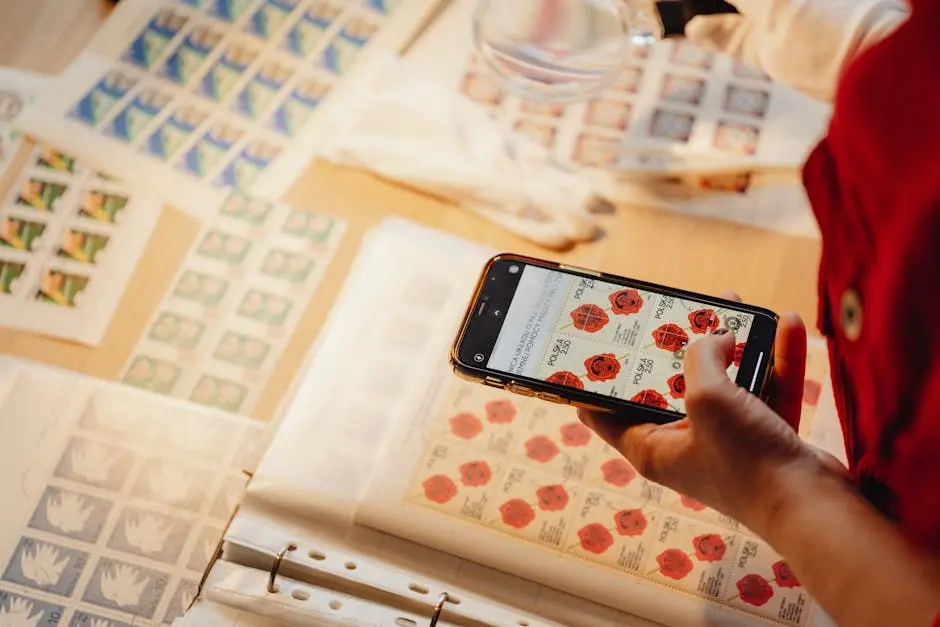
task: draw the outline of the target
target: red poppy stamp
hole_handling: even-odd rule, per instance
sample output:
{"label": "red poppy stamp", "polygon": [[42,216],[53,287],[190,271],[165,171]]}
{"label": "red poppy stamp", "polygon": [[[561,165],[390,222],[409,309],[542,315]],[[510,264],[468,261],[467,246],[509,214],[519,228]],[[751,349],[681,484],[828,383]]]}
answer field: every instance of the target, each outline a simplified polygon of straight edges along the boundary
{"label": "red poppy stamp", "polygon": [[732,585],[727,592],[727,602],[740,609],[774,620],[786,620],[794,624],[802,624],[808,617],[808,612],[811,602],[797,575],[793,571],[788,562],[775,553],[770,547],[756,540],[745,539],[731,574]]}
{"label": "red poppy stamp", "polygon": [[524,426],[520,426],[517,439],[513,444],[511,458],[513,463],[523,465],[539,472],[549,473],[557,478],[565,480],[581,480],[585,477],[588,467],[600,452],[604,444],[570,412],[561,407],[555,407],[543,404],[519,420],[524,422]]}
{"label": "red poppy stamp", "polygon": [[497,458],[487,457],[478,450],[456,447],[443,444],[434,444],[429,449],[418,471],[410,495],[411,502],[462,518],[480,522],[485,520],[485,516],[502,479],[504,464]]}
{"label": "red poppy stamp", "polygon": [[509,468],[492,496],[493,503],[495,507],[488,523],[494,529],[555,549],[563,547],[571,532],[573,519],[581,498],[579,484],[566,482],[556,475],[518,466]]}
{"label": "red poppy stamp", "polygon": [[656,532],[652,552],[656,557],[655,562],[651,562],[645,574],[649,578],[700,596],[716,600],[724,599],[728,589],[731,572],[736,560],[741,536],[726,529],[685,519],[678,516],[666,514]]}
{"label": "red poppy stamp", "polygon": [[642,572],[652,546],[660,515],[660,511],[637,500],[614,496],[604,490],[587,491],[579,506],[574,525],[578,535],[569,540],[568,553],[623,571],[638,574]]}
{"label": "red poppy stamp", "polygon": [[467,446],[503,456],[508,454],[516,437],[516,432],[520,430],[520,415],[531,402],[524,398],[501,391],[470,384],[454,386],[441,411],[440,418],[435,427],[436,439],[448,444],[463,447]]}

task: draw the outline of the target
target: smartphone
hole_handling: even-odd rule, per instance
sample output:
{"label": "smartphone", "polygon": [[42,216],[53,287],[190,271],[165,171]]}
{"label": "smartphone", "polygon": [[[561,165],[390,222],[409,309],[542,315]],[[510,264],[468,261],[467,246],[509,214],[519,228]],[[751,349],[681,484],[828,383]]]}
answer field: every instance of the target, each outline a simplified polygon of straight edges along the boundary
{"label": "smartphone", "polygon": [[719,329],[726,329],[736,337],[735,355],[728,372],[730,378],[753,394],[761,397],[770,377],[778,315],[766,309],[640,281],[513,254],[502,254],[490,259],[481,275],[451,352],[451,363],[457,375],[472,381],[553,402],[606,411],[642,411],[647,422],[666,423],[681,419],[685,414],[684,354],[690,344]]}

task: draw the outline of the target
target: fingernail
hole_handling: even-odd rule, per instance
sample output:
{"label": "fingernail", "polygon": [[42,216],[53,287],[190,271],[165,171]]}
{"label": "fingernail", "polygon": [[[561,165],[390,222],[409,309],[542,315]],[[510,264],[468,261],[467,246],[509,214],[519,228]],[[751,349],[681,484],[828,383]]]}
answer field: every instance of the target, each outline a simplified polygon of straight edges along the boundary
{"label": "fingernail", "polygon": [[712,335],[716,335],[720,336],[728,333],[730,329],[724,328],[719,328],[721,329],[717,329],[712,332]]}

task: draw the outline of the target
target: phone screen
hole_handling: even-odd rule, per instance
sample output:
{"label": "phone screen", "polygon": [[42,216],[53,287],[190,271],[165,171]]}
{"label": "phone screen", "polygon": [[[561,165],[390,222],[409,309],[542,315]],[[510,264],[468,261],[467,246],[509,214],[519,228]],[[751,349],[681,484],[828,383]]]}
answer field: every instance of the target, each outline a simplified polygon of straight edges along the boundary
{"label": "phone screen", "polygon": [[[490,312],[502,320],[490,355],[474,354],[474,361],[489,370],[547,382],[683,414],[685,410],[684,353],[691,344],[720,328],[727,329],[736,336],[735,358],[728,371],[731,380],[736,380],[756,314],[720,305],[611,282],[529,264],[502,264],[503,271],[519,279],[504,311]],[[759,368],[758,363],[754,369],[753,390]]]}

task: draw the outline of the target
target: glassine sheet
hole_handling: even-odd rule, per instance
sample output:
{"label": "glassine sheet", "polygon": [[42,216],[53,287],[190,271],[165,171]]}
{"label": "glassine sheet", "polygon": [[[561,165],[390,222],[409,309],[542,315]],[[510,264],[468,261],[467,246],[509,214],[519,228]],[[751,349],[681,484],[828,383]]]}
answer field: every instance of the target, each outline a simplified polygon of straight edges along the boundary
{"label": "glassine sheet", "polygon": [[564,104],[525,100],[506,91],[496,77],[477,59],[470,36],[474,0],[458,0],[406,56],[432,80],[455,88],[487,110],[508,132],[546,147],[559,167],[581,169],[611,201],[646,205],[696,216],[722,219],[800,236],[819,237],[797,170],[825,130],[831,108],[810,99],[727,56],[706,52],[683,40],[669,40],[636,50],[617,83],[584,103]]}
{"label": "glassine sheet", "polygon": [[300,210],[283,203],[272,203],[235,192],[224,202],[218,215],[207,221],[143,333],[122,372],[120,380],[133,386],[239,414],[250,413],[312,298],[345,232],[345,222],[329,216]]}
{"label": "glassine sheet", "polygon": [[[432,534],[422,534],[427,525],[438,525],[436,512],[426,511],[423,522],[402,532],[397,526],[414,506],[402,507],[403,486],[390,486],[388,510],[363,519],[378,529],[395,532],[399,537],[350,524],[371,476],[389,473],[391,481],[410,482],[424,445],[424,422],[416,417],[438,413],[438,395],[454,381],[445,363],[447,349],[483,262],[492,253],[470,243],[398,220],[388,220],[369,234],[325,328],[322,343],[300,383],[298,393],[251,484],[244,506],[230,528],[228,541],[243,540],[273,553],[284,541],[295,540],[315,547],[338,543],[417,574],[442,580],[565,625],[651,625],[647,620],[577,597],[567,583],[554,588],[510,573],[516,567],[441,542]],[[466,528],[456,533],[462,545],[473,546]],[[382,315],[378,319],[364,302],[381,303]],[[401,430],[408,430],[413,441],[401,441]],[[486,390],[468,386],[469,392],[486,394]],[[380,449],[390,441],[384,460]],[[347,366],[355,368],[355,376],[349,376]],[[522,397],[505,397],[513,403]],[[370,494],[382,488],[372,485]],[[667,605],[675,600],[667,594]]]}
{"label": "glassine sheet", "polygon": [[70,627],[122,627],[171,624],[188,607],[226,525],[242,495],[247,478],[242,471],[252,471],[258,460],[257,445],[265,425],[28,362],[2,359],[0,371],[10,382],[0,402],[0,473],[8,479],[3,490],[4,513],[0,522],[0,622],[11,625],[66,625]]}
{"label": "glassine sheet", "polygon": [[[0,125],[0,163],[13,182],[0,198],[0,325],[17,328],[92,345],[100,343],[147,244],[163,206],[156,199],[93,170],[73,156],[46,145],[37,146],[16,173],[8,170],[22,143],[19,135],[7,121]],[[0,117],[14,118],[48,79],[10,70],[0,70]]]}
{"label": "glassine sheet", "polygon": [[163,195],[172,204],[202,219],[216,212],[230,189],[246,190],[264,198],[278,199],[303,171],[331,126],[329,118],[342,112],[335,103],[344,83],[367,65],[373,52],[400,48],[434,5],[436,0],[124,0],[92,42],[34,106],[28,108],[18,123],[24,130],[89,159],[94,166]]}

